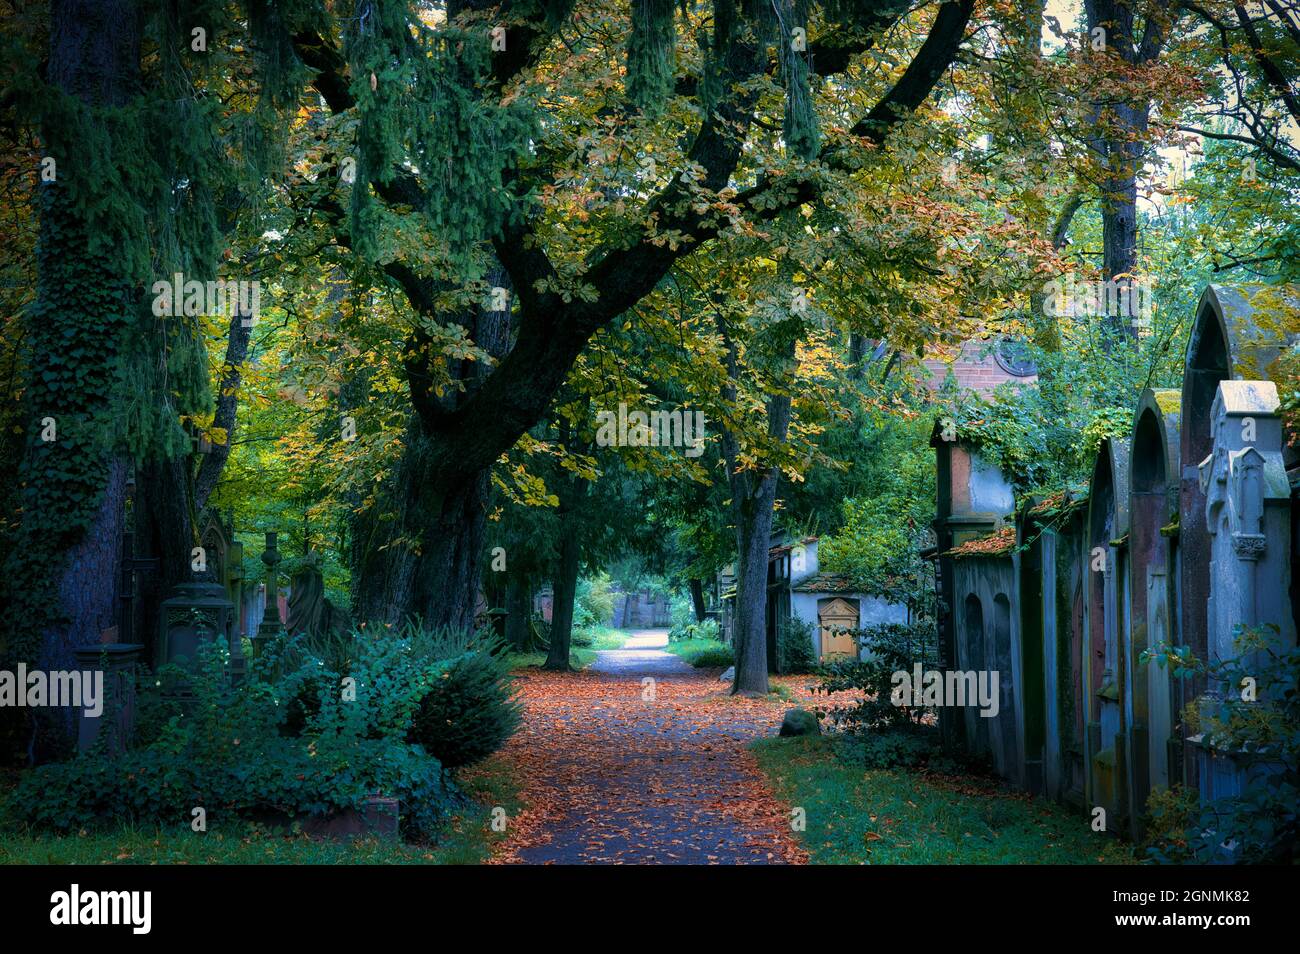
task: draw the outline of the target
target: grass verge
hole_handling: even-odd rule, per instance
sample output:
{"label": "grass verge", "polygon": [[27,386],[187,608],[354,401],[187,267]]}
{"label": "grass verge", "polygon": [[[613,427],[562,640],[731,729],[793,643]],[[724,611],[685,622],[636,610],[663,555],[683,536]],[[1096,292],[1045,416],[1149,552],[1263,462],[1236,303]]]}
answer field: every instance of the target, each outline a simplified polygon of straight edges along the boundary
{"label": "grass verge", "polygon": [[[530,653],[510,653],[507,657],[510,669],[516,670],[542,667],[547,659],[547,652],[534,652]],[[576,670],[584,669],[596,659],[596,654],[594,650],[580,647],[571,647],[570,656],[570,666]]]}
{"label": "grass verge", "polygon": [[0,865],[43,864],[304,864],[308,865],[357,864],[475,865],[487,861],[495,844],[507,836],[491,830],[492,810],[499,806],[512,818],[521,807],[519,784],[499,754],[463,772],[458,783],[473,802],[449,820],[436,845],[419,845],[374,838],[340,841],[274,833],[248,823],[213,824],[207,832],[194,833],[187,824],[170,828],[124,826],[110,830],[85,831],[75,835],[30,834],[7,827],[0,831]]}
{"label": "grass verge", "polygon": [[666,648],[668,652],[675,654],[696,668],[725,668],[733,664],[733,653],[730,646],[718,640],[708,639],[688,638],[669,642]]}
{"label": "grass verge", "polygon": [[904,770],[867,770],[836,759],[830,738],[761,739],[751,747],[761,768],[768,775],[778,799],[805,812],[806,830],[799,835],[814,864],[1135,864],[1131,849],[1109,836],[1092,831],[1085,818],[1051,802],[1010,790],[991,780],[944,776]]}
{"label": "grass verge", "polygon": [[629,632],[609,627],[593,627],[584,632],[591,638],[589,646],[581,648],[589,648],[593,650],[615,650],[622,649],[631,635]]}

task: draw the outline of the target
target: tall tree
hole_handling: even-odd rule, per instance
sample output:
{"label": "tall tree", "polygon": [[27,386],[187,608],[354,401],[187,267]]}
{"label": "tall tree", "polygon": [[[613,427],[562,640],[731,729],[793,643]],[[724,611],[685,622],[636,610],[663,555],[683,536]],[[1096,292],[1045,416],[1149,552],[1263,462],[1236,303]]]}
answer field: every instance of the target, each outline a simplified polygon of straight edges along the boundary
{"label": "tall tree", "polygon": [[[140,293],[118,251],[122,244],[139,245],[128,217],[105,220],[96,205],[109,199],[92,177],[107,171],[75,158],[73,152],[101,145],[104,140],[77,142],[77,124],[125,106],[140,88],[141,19],[136,4],[127,0],[55,0],[51,6],[46,80],[64,108],[46,113],[41,136],[55,170],[41,187],[37,298],[26,313],[27,386],[22,393],[27,442],[20,470],[21,520],[6,569],[6,583],[13,587],[4,641],[5,657],[51,669],[75,669],[74,646],[95,642],[116,617],[116,574],[128,463],[122,448],[109,440],[112,410],[102,398],[114,391],[120,349]],[[37,749],[57,749],[59,734],[69,732],[71,712],[60,712]],[[28,602],[17,597],[25,591],[50,604],[25,619]],[[98,158],[111,167],[115,153]]]}
{"label": "tall tree", "polygon": [[[456,254],[471,250],[477,262],[467,273],[499,267],[508,275],[516,337],[512,348],[471,386],[460,376],[442,400],[431,389],[446,363],[434,341],[450,325],[474,334],[488,289],[482,279],[463,283],[481,292],[455,305],[439,295],[431,277],[406,261],[375,259],[381,275],[404,291],[417,316],[408,338],[408,384],[413,412],[403,463],[379,510],[398,519],[373,519],[359,541],[354,580],[362,614],[391,618],[415,611],[436,622],[467,623],[473,608],[488,467],[545,414],[553,395],[590,338],[650,293],[677,262],[712,239],[819,197],[819,169],[855,169],[861,149],[877,145],[924,101],[954,58],[973,10],[972,0],[943,3],[907,68],[843,134],[820,146],[813,166],[790,170],[751,168],[744,157],[765,105],[756,89],[786,58],[787,92],[780,122],[794,142],[805,143],[816,128],[804,68],[788,58],[783,32],[775,58],[765,41],[775,27],[767,5],[746,0],[714,0],[709,31],[690,12],[684,21],[708,51],[696,64],[664,43],[634,44],[633,74],[674,64],[671,101],[632,103],[604,71],[605,54],[587,16],[570,20],[574,3],[449,3],[447,25],[422,27],[404,2],[364,2],[343,50],[327,25],[294,38],[300,57],[317,72],[313,84],[335,113],[355,112],[361,118],[355,216],[327,196],[315,203],[343,244],[374,250],[357,230],[386,216],[423,215],[433,224],[468,223],[469,234],[453,233]],[[573,142],[558,138],[566,127],[550,121],[540,139],[525,132],[537,115],[520,117],[521,106],[546,110],[534,91],[552,81],[600,96],[611,112],[597,114],[594,128],[608,127],[608,147],[589,139],[576,153],[603,176],[610,156],[660,154],[675,158],[665,165],[638,163],[622,175],[616,201],[595,202],[600,229],[569,230],[574,190],[557,188],[572,177]],[[822,25],[835,46],[810,41],[809,59],[826,74],[844,71],[889,28],[911,14],[901,3],[849,7],[846,21]],[[699,109],[684,152],[675,157],[678,125],[653,118],[686,105]],[[663,31],[662,18],[632,18],[632,30]],[[503,28],[504,49],[491,50],[492,25]],[[657,82],[637,87],[645,96],[665,85]],[[429,179],[451,166],[455,179]],[[747,178],[755,184],[737,191],[734,182]]]}
{"label": "tall tree", "polygon": [[[1130,285],[1138,269],[1137,179],[1147,151],[1146,139],[1150,121],[1151,99],[1137,81],[1143,68],[1158,60],[1178,12],[1172,11],[1168,0],[1151,0],[1145,5],[1143,22],[1138,22],[1134,3],[1129,0],[1084,0],[1090,40],[1088,48],[1119,62],[1116,76],[1133,81],[1137,89],[1111,94],[1096,104],[1096,134],[1093,144],[1101,170],[1100,190],[1103,225],[1103,276]],[[1108,316],[1109,330],[1115,334],[1136,334],[1136,327],[1123,316]]]}

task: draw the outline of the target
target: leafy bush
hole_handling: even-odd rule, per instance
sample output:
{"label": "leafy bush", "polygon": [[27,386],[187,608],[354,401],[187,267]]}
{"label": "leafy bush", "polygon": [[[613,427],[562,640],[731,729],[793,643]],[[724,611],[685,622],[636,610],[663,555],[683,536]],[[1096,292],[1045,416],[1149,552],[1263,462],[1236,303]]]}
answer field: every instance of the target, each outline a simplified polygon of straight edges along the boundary
{"label": "leafy bush", "polygon": [[670,603],[670,639],[673,633],[683,633],[686,627],[695,622],[695,615],[692,601],[688,598],[682,598],[676,595]]}
{"label": "leafy bush", "polygon": [[[1217,699],[1207,696],[1189,705],[1183,715],[1190,731],[1201,731],[1205,744],[1235,754],[1248,778],[1242,794],[1223,798],[1191,809],[1177,802],[1149,802],[1148,811],[1166,813],[1160,822],[1163,833],[1148,850],[1155,860],[1245,864],[1294,864],[1300,861],[1300,647],[1279,647],[1278,633],[1272,628],[1265,630],[1240,629],[1235,638],[1236,657],[1207,664],[1195,658],[1186,647],[1161,646],[1142,654],[1146,665],[1171,665],[1175,676],[1185,679],[1198,674],[1221,691]],[[1243,698],[1242,687],[1250,685],[1256,690],[1250,698]]]}
{"label": "leafy bush", "polygon": [[609,574],[603,572],[593,577],[585,577],[579,580],[575,598],[574,623],[575,629],[607,624],[612,620],[614,609],[614,596],[611,590]]}
{"label": "leafy bush", "polygon": [[668,651],[682,658],[695,668],[725,668],[734,664],[734,654],[731,646],[715,640],[687,638],[668,643]]}
{"label": "leafy bush", "polygon": [[841,736],[835,741],[836,756],[848,763],[870,769],[922,769],[943,774],[960,775],[983,772],[988,769],[987,761],[944,747],[937,726],[908,723],[882,729]]}
{"label": "leafy bush", "polygon": [[675,625],[669,632],[669,642],[683,640],[702,640],[718,642],[721,634],[720,625],[716,619],[707,618],[702,622],[691,622],[684,624],[679,627]]}
{"label": "leafy bush", "polygon": [[867,732],[837,739],[836,754],[845,761],[875,769],[922,767],[940,751],[936,735],[920,728],[900,727],[895,729]]}
{"label": "leafy bush", "polygon": [[421,699],[410,730],[410,738],[452,770],[479,761],[497,750],[519,727],[522,709],[515,700],[512,679],[505,659],[481,652],[470,652],[452,661]]}
{"label": "leafy bush", "polygon": [[1148,797],[1146,805],[1145,845],[1148,853],[1165,863],[1190,863],[1194,861],[1194,853],[1188,843],[1187,833],[1193,826],[1199,814],[1198,800],[1195,792],[1186,789],[1179,783],[1167,789],[1155,789]]}
{"label": "leafy bush", "polygon": [[[398,640],[360,640],[348,683],[318,660],[285,673],[286,643],[270,646],[238,686],[229,677],[229,656],[223,644],[203,644],[193,668],[165,667],[141,695],[152,698],[183,681],[188,698],[153,706],[159,717],[171,711],[146,742],[118,756],[95,750],[68,762],[46,765],[25,774],[11,798],[10,809],[19,819],[41,828],[66,831],[99,823],[144,822],[171,824],[189,821],[194,807],[204,807],[210,819],[225,814],[254,818],[316,815],[360,807],[366,796],[377,791],[400,799],[405,832],[412,837],[429,837],[459,796],[436,759],[404,739],[412,713],[435,673]],[[304,713],[300,737],[283,732],[290,700],[302,697],[309,683],[320,687],[313,713]]]}
{"label": "leafy bush", "polygon": [[810,673],[816,669],[818,661],[814,648],[814,633],[812,624],[806,620],[793,617],[782,622],[778,629],[778,668],[781,673],[798,674]]}
{"label": "leafy bush", "polygon": [[924,621],[917,624],[882,624],[858,630],[854,635],[869,653],[866,660],[845,660],[833,662],[822,667],[822,678],[815,691],[827,694],[847,690],[860,690],[864,697],[849,706],[831,708],[819,707],[817,711],[832,725],[849,732],[904,726],[922,722],[931,711],[925,706],[915,706],[910,698],[893,699],[893,674],[898,671],[911,672],[918,662],[925,671],[937,668],[936,635],[932,622]]}

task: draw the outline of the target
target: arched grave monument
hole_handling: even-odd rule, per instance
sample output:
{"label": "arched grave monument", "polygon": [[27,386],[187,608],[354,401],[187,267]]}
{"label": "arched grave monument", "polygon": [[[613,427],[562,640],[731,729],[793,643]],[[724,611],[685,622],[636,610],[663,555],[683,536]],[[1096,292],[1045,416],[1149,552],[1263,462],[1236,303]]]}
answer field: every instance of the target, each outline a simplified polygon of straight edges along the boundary
{"label": "arched grave monument", "polygon": [[1086,661],[1082,671],[1087,683],[1083,695],[1087,720],[1085,770],[1087,779],[1086,792],[1091,808],[1105,808],[1108,829],[1114,829],[1127,814],[1125,795],[1126,757],[1124,732],[1123,661],[1119,649],[1125,638],[1127,611],[1125,604],[1127,570],[1126,551],[1129,527],[1128,488],[1129,443],[1127,439],[1107,438],[1101,443],[1090,483],[1087,544]]}
{"label": "arched grave monument", "polygon": [[1172,569],[1176,566],[1176,538],[1171,532],[1178,522],[1178,494],[1179,428],[1181,397],[1179,390],[1145,390],[1138,402],[1131,445],[1129,558],[1131,607],[1123,648],[1126,747],[1129,753],[1128,782],[1132,808],[1131,826],[1137,826],[1151,790],[1169,787],[1171,757],[1178,758],[1179,746],[1171,744],[1176,715],[1170,667],[1141,661],[1143,651],[1173,642],[1176,598]]}
{"label": "arched grave monument", "polygon": [[[1300,291],[1293,286],[1230,286],[1210,285],[1200,298],[1186,354],[1182,392],[1180,456],[1180,518],[1177,533],[1178,567],[1178,641],[1202,659],[1207,659],[1211,637],[1208,614],[1211,576],[1211,541],[1206,522],[1206,495],[1201,483],[1201,466],[1212,453],[1214,438],[1214,405],[1220,383],[1227,380],[1263,380],[1288,343],[1285,328],[1300,311]],[[1183,782],[1197,787],[1205,775],[1197,760],[1201,750],[1194,745],[1184,748]],[[1198,681],[1185,688],[1180,701],[1185,702],[1206,688]]]}

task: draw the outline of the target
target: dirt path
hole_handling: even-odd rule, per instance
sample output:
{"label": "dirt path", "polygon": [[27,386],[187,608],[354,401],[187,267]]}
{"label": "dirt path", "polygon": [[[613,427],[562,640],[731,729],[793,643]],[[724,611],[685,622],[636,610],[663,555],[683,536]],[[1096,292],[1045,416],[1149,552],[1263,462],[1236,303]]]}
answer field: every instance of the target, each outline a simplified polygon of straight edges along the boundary
{"label": "dirt path", "polygon": [[623,650],[602,651],[588,671],[577,673],[528,672],[520,676],[526,723],[505,750],[524,778],[526,810],[512,822],[499,861],[534,864],[623,863],[733,864],[738,863],[801,863],[804,859],[790,832],[787,811],[773,799],[745,746],[753,739],[774,734],[787,703],[730,697],[716,670],[696,670],[662,649],[667,631],[639,631]]}

